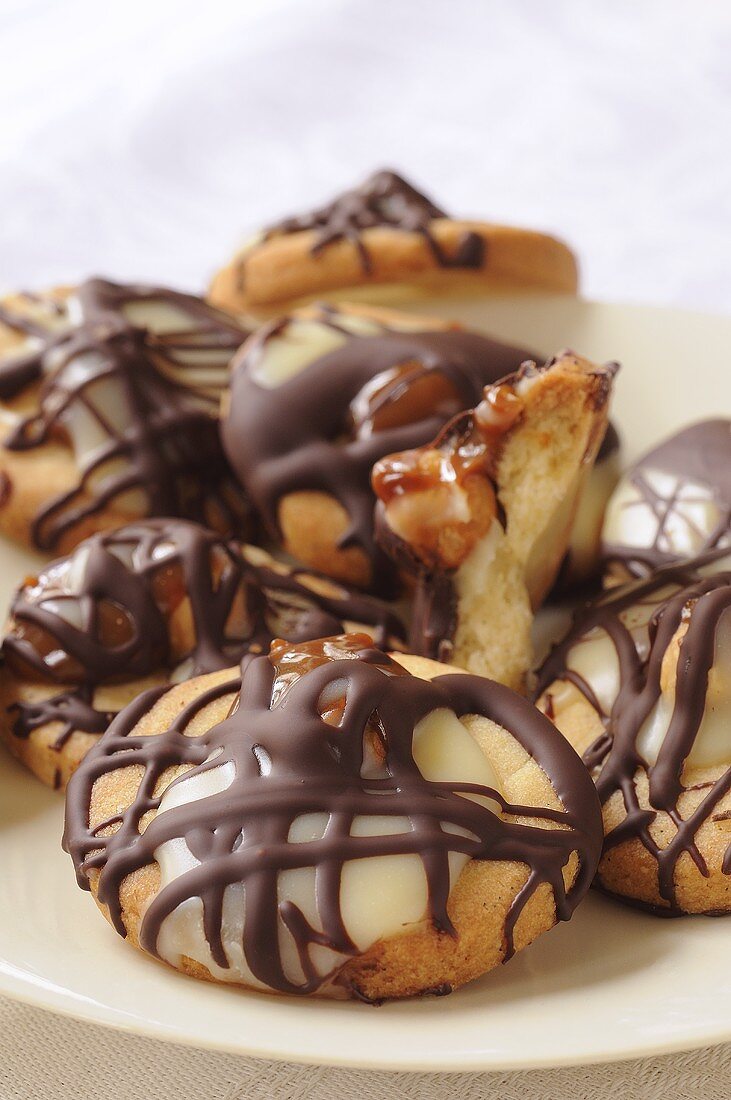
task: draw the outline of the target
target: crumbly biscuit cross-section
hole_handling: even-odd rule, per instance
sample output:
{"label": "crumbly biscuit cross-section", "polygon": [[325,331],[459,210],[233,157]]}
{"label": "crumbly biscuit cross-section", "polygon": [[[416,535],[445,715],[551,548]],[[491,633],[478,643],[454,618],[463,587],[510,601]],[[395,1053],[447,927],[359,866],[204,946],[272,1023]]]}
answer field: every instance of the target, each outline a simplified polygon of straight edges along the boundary
{"label": "crumbly biscuit cross-section", "polygon": [[419,577],[419,592],[411,642],[415,651],[448,660],[519,688],[532,661],[530,634],[532,615],[551,587],[566,552],[578,504],[605,431],[615,365],[599,366],[568,351],[540,368],[531,362],[503,381],[485,389],[483,402],[474,409],[453,419],[431,446],[385,458],[374,467],[373,484],[379,499],[378,530],[383,547]]}

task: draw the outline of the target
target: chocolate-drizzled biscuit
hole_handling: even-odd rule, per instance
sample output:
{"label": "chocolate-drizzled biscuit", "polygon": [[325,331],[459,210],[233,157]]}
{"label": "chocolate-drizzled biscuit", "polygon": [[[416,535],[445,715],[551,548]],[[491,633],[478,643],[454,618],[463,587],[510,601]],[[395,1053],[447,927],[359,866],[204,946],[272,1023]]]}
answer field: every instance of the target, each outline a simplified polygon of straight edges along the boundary
{"label": "chocolate-drizzled biscuit", "polygon": [[[601,842],[598,804],[588,776],[574,753],[530,704],[499,685],[468,675],[413,676],[360,635],[351,635],[295,646],[277,641],[269,655],[244,659],[240,676],[224,673],[141,699],[121,714],[75,775],[69,787],[64,845],[73,858],[80,886],[91,889],[117,931],[151,954],[198,975],[289,994],[357,995],[369,999],[452,988],[509,956],[542,928],[570,917],[593,876]],[[400,878],[410,885],[396,892],[390,934],[373,944],[375,930],[351,904],[364,872],[373,893],[391,895]],[[421,749],[423,738],[442,738],[444,721],[454,750],[449,777]],[[503,741],[516,755],[501,780],[485,759]],[[465,777],[463,751],[496,785]],[[501,785],[533,796],[521,805],[497,788]],[[507,771],[534,777],[525,788],[514,787]],[[497,941],[488,958],[481,935],[487,928]],[[133,767],[140,777],[118,801]],[[484,718],[495,724],[486,742]],[[502,874],[503,892],[489,890]],[[138,900],[129,906],[131,880]]]}
{"label": "chocolate-drizzled biscuit", "polygon": [[696,423],[671,436],[647,453],[624,474],[609,503],[602,533],[602,549],[608,581],[613,582],[644,576],[665,565],[699,555],[710,549],[731,544],[731,419],[719,418]]}
{"label": "chocolate-drizzled biscuit", "polygon": [[[392,451],[426,443],[454,413],[477,402],[484,386],[516,368],[531,352],[441,323],[386,311],[320,307],[274,322],[255,335],[235,358],[228,411],[222,419],[222,436],[229,460],[271,531],[296,557],[337,577],[384,591],[394,579],[387,560],[378,550],[373,537],[374,498],[369,479],[374,462]],[[328,515],[321,518],[319,552],[305,545],[295,522],[287,523],[281,507],[286,499],[302,492],[324,494],[333,499],[345,515],[344,527],[336,532]],[[318,504],[310,500],[307,507],[311,512]]]}
{"label": "chocolate-drizzled biscuit", "polygon": [[731,911],[731,693],[728,688],[731,663],[731,552],[716,549],[693,562],[667,566],[647,578],[616,587],[579,612],[569,633],[554,649],[538,673],[537,703],[582,754],[594,777],[604,809],[606,839],[597,882],[606,890],[666,914]]}
{"label": "chocolate-drizzled biscuit", "polygon": [[477,221],[454,219],[394,170],[380,170],[354,189],[349,189],[322,207],[278,221],[259,232],[215,278],[210,299],[226,307],[267,313],[320,295],[391,283],[396,297],[409,289],[437,290],[458,286],[469,293],[491,287],[533,286],[560,291],[576,291],[577,279],[575,259],[566,245],[544,234]]}
{"label": "chocolate-drizzled biscuit", "polygon": [[[146,515],[178,515],[206,522],[228,533],[243,533],[248,511],[243,496],[231,477],[218,441],[217,412],[230,358],[249,333],[235,318],[214,309],[198,298],[170,290],[90,279],[63,297],[17,296],[0,307],[0,326],[4,326],[6,340],[0,352],[0,400],[9,403],[17,418],[3,439],[2,466],[13,487],[11,506],[0,514],[11,534],[21,534],[43,551],[69,547],[90,531]],[[48,477],[43,470],[44,446],[49,454]]]}
{"label": "chocolate-drizzled biscuit", "polygon": [[[196,524],[181,520],[149,520],[88,538],[67,558],[55,561],[18,591],[11,606],[10,626],[2,645],[4,664],[0,672],[4,738],[14,752],[45,778],[67,762],[58,758],[69,745],[69,765],[76,760],[75,744],[86,750],[93,739],[73,735],[102,733],[117,710],[152,680],[180,680],[234,665],[245,653],[265,651],[274,635],[297,641],[344,631],[352,622],[369,631],[380,645],[400,646],[404,631],[397,616],[384,604],[309,573],[284,566],[256,547],[241,547]],[[28,743],[35,731],[41,731],[43,742]]]}

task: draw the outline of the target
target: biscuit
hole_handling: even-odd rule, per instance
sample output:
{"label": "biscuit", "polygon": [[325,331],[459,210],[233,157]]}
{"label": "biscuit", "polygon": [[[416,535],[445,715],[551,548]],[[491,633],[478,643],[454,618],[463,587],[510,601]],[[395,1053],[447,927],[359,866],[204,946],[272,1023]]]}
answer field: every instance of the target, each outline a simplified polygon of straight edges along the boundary
{"label": "biscuit", "polygon": [[397,615],[382,602],[343,588],[329,579],[279,563],[261,549],[228,541],[196,524],[181,520],[151,520],[89,537],[68,557],[51,562],[37,577],[28,578],[14,598],[2,648],[4,660],[0,668],[0,736],[12,753],[48,785],[61,788],[117,712],[147,688],[231,666],[247,652],[265,651],[275,635],[296,641],[351,629],[366,631],[383,646],[403,645],[404,630]]}
{"label": "biscuit", "polygon": [[485,385],[515,370],[532,352],[509,346],[442,321],[366,307],[319,305],[278,320],[252,336],[234,359],[230,397],[223,402],[222,438],[231,466],[262,516],[272,538],[299,561],[342,581],[386,593],[395,586],[394,569],[373,540],[373,511],[375,500],[369,481],[374,461],[397,449],[426,443],[455,412],[475,404]]}
{"label": "biscuit", "polygon": [[477,221],[454,220],[393,171],[379,171],[359,187],[341,195],[323,208],[284,220],[258,234],[216,275],[209,293],[211,301],[225,309],[249,311],[263,317],[319,297],[354,299],[358,291],[372,302],[379,293],[387,303],[389,290],[400,298],[409,293],[476,295],[494,290],[539,289],[575,294],[578,280],[575,256],[564,243],[543,233]]}
{"label": "biscuit", "polygon": [[731,545],[731,419],[719,418],[695,423],[666,439],[647,453],[624,474],[609,501],[602,530],[602,553],[605,571],[605,581],[608,585],[651,574],[653,570],[676,561],[692,559],[711,549]]}
{"label": "biscuit", "polygon": [[229,471],[220,446],[217,423],[220,395],[227,382],[229,361],[250,330],[239,318],[215,310],[201,299],[169,290],[90,279],[76,288],[35,295],[16,295],[0,301],[0,530],[23,543],[46,552],[65,553],[89,534],[150,515],[176,515],[206,523],[226,534],[246,535],[249,511],[246,500]]}
{"label": "biscuit", "polygon": [[613,588],[580,612],[566,637],[549,656],[538,675],[538,706],[549,716],[591,769],[603,805],[605,840],[597,881],[605,891],[666,915],[731,912],[731,572],[731,551],[715,550],[694,562],[667,566],[647,578]]}
{"label": "biscuit", "polygon": [[271,992],[380,1000],[432,992],[445,993],[493,968],[572,912],[588,888],[602,843],[597,795],[584,766],[543,715],[508,689],[410,656],[388,657],[365,636],[354,634],[297,645],[275,641],[269,654],[244,660],[242,669],[218,672],[143,698],[121,715],[73,776],[68,792],[65,840],[82,887],[89,888],[103,913],[131,944],[195,977]]}
{"label": "biscuit", "polygon": [[386,457],[374,466],[372,482],[378,498],[377,534],[385,550],[416,578],[417,588],[410,635],[410,650],[489,676],[520,690],[532,662],[531,628],[533,613],[548,593],[564,560],[578,505],[607,426],[608,407],[616,364],[600,367],[567,352],[542,367],[525,363],[517,373],[484,390],[483,400],[475,409],[456,416],[430,445]]}

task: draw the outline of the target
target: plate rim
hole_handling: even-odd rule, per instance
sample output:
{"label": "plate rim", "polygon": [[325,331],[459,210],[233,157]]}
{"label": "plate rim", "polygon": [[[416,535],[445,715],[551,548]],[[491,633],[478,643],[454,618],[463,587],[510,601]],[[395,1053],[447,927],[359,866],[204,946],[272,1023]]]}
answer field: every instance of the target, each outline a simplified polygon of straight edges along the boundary
{"label": "plate rim", "polygon": [[[85,1007],[82,996],[67,992],[47,991],[45,995],[39,993],[34,983],[12,976],[0,960],[0,974],[12,983],[0,989],[2,996],[19,1003],[86,1024],[187,1048],[224,1053],[240,1057],[286,1064],[384,1072],[441,1073],[493,1073],[568,1068],[586,1065],[611,1065],[708,1048],[731,1043],[731,1016],[728,1024],[692,1037],[682,1036],[646,1041],[630,1051],[612,1051],[598,1048],[571,1055],[531,1056],[518,1059],[501,1055],[492,1059],[485,1050],[462,1054],[462,1064],[456,1065],[454,1057],[443,1059],[426,1049],[420,1059],[379,1057],[360,1058],[333,1052],[324,1056],[311,1054],[303,1049],[287,1052],[253,1044],[245,1046],[207,1035],[203,1036],[174,1032],[159,1021],[138,1023],[122,1017],[122,1011],[103,1006],[100,1015]],[[260,996],[273,997],[278,995],[259,994],[241,989],[236,995],[254,998]],[[195,978],[176,972],[177,976],[195,983]],[[379,1006],[364,1006],[362,1011],[379,1011]],[[291,1003],[296,998],[286,998]]]}

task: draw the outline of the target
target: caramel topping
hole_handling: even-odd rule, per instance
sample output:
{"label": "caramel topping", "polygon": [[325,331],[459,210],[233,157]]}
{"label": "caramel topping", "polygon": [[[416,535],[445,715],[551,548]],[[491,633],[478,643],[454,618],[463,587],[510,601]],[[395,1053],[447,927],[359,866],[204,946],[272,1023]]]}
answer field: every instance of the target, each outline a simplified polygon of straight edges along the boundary
{"label": "caramel topping", "polygon": [[171,564],[165,564],[151,573],[150,580],[152,594],[156,604],[162,612],[168,615],[173,613],[187,595],[187,591],[183,569],[178,561]]}
{"label": "caramel topping", "polygon": [[370,636],[364,633],[353,633],[344,635],[293,644],[286,640],[279,638],[272,641],[269,654],[269,658],[275,669],[275,694],[279,697],[284,689],[297,679],[311,671],[334,660],[363,659],[363,651],[373,650],[383,671],[393,675],[406,674],[405,670],[393,660],[373,648],[373,642]]}
{"label": "caramel topping", "polygon": [[515,391],[512,385],[503,383],[485,389],[483,401],[476,407],[474,413],[475,421],[480,433],[487,442],[497,442],[515,423],[522,413],[524,406],[523,400]]}
{"label": "caramel topping", "polygon": [[[371,638],[363,633],[352,633],[333,637],[295,644],[276,638],[271,644],[269,658],[275,669],[275,677],[272,692],[273,701],[280,700],[283,695],[297,680],[318,668],[337,660],[364,660],[364,653],[373,655],[373,661],[385,675],[408,675],[405,669],[386,655],[374,648]],[[324,721],[333,726],[339,726],[343,719],[346,700],[345,687],[336,680],[320,698],[318,708]],[[381,756],[380,739],[377,722],[369,721],[366,731],[372,754],[377,757]]]}
{"label": "caramel topping", "polygon": [[423,364],[416,360],[411,360],[371,378],[351,402],[350,413],[353,435],[359,438],[422,421],[432,416],[449,417],[459,411],[460,397],[458,388],[450,378],[438,370],[425,370]]}
{"label": "caramel topping", "polygon": [[486,534],[497,513],[497,506],[493,482],[502,439],[523,412],[523,401],[510,383],[502,383],[485,389],[483,400],[473,412],[463,413],[450,422],[431,445],[389,456],[375,464],[372,475],[373,489],[385,507],[386,519],[391,529],[427,566],[454,569],[464,561],[481,537]]}
{"label": "caramel topping", "polygon": [[[47,681],[50,672],[56,680],[82,684],[87,678],[87,670],[81,662],[63,649],[51,630],[32,622],[19,621],[13,631],[15,639],[22,644],[18,649],[8,647],[4,653],[9,667],[18,674],[38,682]],[[116,603],[109,600],[100,600],[95,607],[93,629],[99,644],[111,651],[122,649],[134,640],[135,626],[126,610]],[[29,659],[27,655],[29,647],[41,659],[42,665]]]}
{"label": "caramel topping", "polygon": [[470,476],[489,476],[491,455],[474,423],[474,419],[469,414],[450,425],[434,445],[403,452],[386,457],[375,464],[372,475],[372,485],[378,497],[387,505],[395,498],[436,489],[440,486],[463,486]]}
{"label": "caramel topping", "polygon": [[375,464],[372,476],[373,489],[385,505],[398,496],[433,489],[440,485],[464,485],[471,476],[493,477],[500,443],[522,413],[523,401],[511,384],[503,383],[485,388],[483,400],[472,413],[463,413],[447,424],[435,441],[428,446],[385,457]]}

